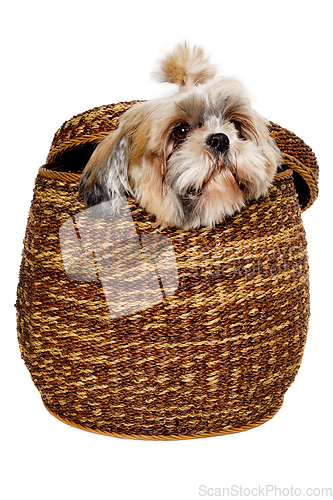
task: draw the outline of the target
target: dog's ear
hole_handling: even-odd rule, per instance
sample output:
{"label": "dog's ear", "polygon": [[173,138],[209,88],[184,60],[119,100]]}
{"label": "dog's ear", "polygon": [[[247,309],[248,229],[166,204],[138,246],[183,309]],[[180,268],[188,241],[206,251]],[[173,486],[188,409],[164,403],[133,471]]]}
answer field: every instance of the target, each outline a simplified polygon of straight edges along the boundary
{"label": "dog's ear", "polygon": [[90,207],[112,199],[116,207],[117,200],[121,200],[127,194],[131,194],[131,190],[128,179],[128,167],[130,156],[130,146],[128,137],[124,130],[120,127],[108,136],[98,145],[84,169],[79,182],[79,199],[83,199],[86,206]]}

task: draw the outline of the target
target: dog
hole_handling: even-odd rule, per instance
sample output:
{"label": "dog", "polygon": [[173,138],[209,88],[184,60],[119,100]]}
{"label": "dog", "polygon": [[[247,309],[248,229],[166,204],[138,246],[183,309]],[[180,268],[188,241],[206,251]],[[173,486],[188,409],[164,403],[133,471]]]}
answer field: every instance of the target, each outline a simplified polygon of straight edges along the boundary
{"label": "dog", "polygon": [[121,116],[118,127],[99,143],[82,173],[79,184],[79,196],[88,208],[110,200],[113,211],[117,211],[125,196],[132,196],[143,209],[156,218],[156,224],[162,228],[171,227],[189,230],[201,227],[212,227],[243,209],[250,200],[259,199],[267,194],[282,160],[281,155],[268,130],[268,122],[252,108],[248,95],[240,82],[228,77],[216,77],[216,70],[200,46],[190,47],[186,42],[177,46],[160,63],[160,68],[156,75],[159,81],[177,84],[178,89],[170,95],[136,104]]}

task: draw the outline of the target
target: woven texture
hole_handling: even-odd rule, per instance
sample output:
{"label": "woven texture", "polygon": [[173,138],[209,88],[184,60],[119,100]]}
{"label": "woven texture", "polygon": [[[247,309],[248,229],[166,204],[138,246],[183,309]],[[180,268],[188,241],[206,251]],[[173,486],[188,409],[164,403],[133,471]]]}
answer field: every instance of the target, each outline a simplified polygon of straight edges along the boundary
{"label": "woven texture", "polygon": [[[285,392],[294,380],[300,366],[306,339],[309,314],[309,285],[305,234],[301,218],[301,208],[291,169],[278,175],[267,197],[249,204],[246,209],[212,229],[205,228],[187,232],[172,229],[160,230],[154,227],[153,219],[130,198],[128,203],[140,241],[159,235],[171,242],[177,265],[178,287],[161,301],[145,309],[119,317],[111,317],[101,279],[87,281],[66,275],[59,239],[59,229],[85,209],[77,199],[78,175],[52,171],[50,166],[41,169],[37,178],[25,237],[17,299],[18,337],[22,356],[48,410],[64,422],[95,432],[122,437],[149,439],[180,439],[238,432],[261,424],[273,416],[281,406]],[[111,105],[103,108],[107,115],[100,128],[96,116],[101,108],[80,115],[65,124],[55,137],[48,160],[57,162],[64,151],[76,147],[81,137],[100,137],[113,119],[116,127],[118,109],[131,105],[121,102],[113,115]],[[297,138],[280,127],[272,124],[272,132],[278,145],[289,141],[288,161],[308,177],[310,186],[303,207],[309,206],[316,196],[318,169],[313,152]],[[100,221],[100,235],[109,229]],[[87,123],[89,117],[94,116],[94,124]]]}
{"label": "woven texture", "polygon": [[115,104],[107,105],[99,107],[86,111],[75,116],[63,124],[55,134],[47,160],[48,163],[59,160],[63,154],[73,149],[89,143],[97,143],[107,136],[110,132],[118,127],[119,117],[132,106],[141,101],[133,101],[129,102],[122,102]]}

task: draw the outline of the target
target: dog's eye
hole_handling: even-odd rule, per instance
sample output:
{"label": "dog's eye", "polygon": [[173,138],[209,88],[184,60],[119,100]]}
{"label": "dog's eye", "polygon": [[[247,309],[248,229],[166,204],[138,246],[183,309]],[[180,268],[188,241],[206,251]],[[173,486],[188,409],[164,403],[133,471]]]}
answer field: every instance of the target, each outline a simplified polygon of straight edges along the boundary
{"label": "dog's eye", "polygon": [[237,132],[239,137],[242,139],[244,138],[244,136],[242,132],[242,128],[240,123],[236,120],[232,120],[234,119],[230,120],[230,121],[234,126]]}
{"label": "dog's eye", "polygon": [[191,129],[191,128],[188,124],[184,123],[182,123],[176,127],[174,131],[174,135],[175,139],[180,140],[182,140],[186,139],[187,136]]}
{"label": "dog's eye", "polygon": [[233,119],[229,121],[234,125],[235,129],[236,127],[237,132],[241,133],[241,126],[239,122],[235,120],[234,121]]}

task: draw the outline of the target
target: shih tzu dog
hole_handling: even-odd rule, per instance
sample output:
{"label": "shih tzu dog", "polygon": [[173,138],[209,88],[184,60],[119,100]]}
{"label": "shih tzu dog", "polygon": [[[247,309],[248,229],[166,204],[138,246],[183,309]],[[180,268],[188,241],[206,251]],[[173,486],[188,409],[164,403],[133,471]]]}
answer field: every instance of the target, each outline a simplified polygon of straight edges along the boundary
{"label": "shih tzu dog", "polygon": [[186,44],[179,45],[162,61],[157,76],[160,81],[174,83],[179,86],[179,90],[172,95],[136,104],[121,116],[118,129],[114,130],[97,146],[83,172],[79,184],[79,195],[89,207],[111,199],[112,210],[117,210],[124,197],[131,196],[149,213],[156,217],[156,223],[162,227],[175,227],[187,230],[204,226],[211,227],[242,209],[248,201],[266,195],[282,159],[279,151],[269,134],[266,120],[253,109],[242,85],[234,79],[223,77],[215,78],[216,71],[200,47],[191,48]]}

